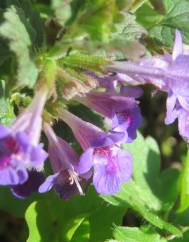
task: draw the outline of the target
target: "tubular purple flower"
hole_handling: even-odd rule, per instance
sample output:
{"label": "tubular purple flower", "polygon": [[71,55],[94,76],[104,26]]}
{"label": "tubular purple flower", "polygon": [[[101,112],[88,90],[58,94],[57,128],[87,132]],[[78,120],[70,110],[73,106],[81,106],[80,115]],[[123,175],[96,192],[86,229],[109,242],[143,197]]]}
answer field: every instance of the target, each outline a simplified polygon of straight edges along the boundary
{"label": "tubular purple flower", "polygon": [[103,146],[104,144],[108,146],[114,144],[112,143],[117,143],[122,141],[125,135],[124,132],[116,132],[112,131],[107,134],[101,129],[94,125],[81,119],[68,111],[64,109],[59,112],[59,114],[60,118],[71,128],[73,133],[77,140],[80,144],[83,150],[85,150],[90,147],[93,146],[98,146],[102,143]]}
{"label": "tubular purple flower", "polygon": [[[19,184],[24,184],[28,180],[29,176],[28,172],[34,170],[39,171],[42,169],[44,161],[47,157],[47,153],[43,150],[42,146],[39,142],[41,131],[41,127],[42,119],[41,117],[43,110],[47,97],[48,91],[42,88],[37,91],[35,96],[32,102],[28,108],[18,117],[11,127],[7,128],[1,125],[0,126],[0,185],[6,185],[17,186],[17,189],[19,189]],[[21,196],[21,194],[18,195]]]}
{"label": "tubular purple flower", "polygon": [[130,154],[126,151],[121,150],[119,144],[122,140],[124,136],[124,133],[111,131],[107,134],[100,129],[93,125],[80,119],[66,110],[62,110],[60,114],[61,119],[69,125],[73,132],[76,138],[84,150],[84,152],[81,156],[77,169],[78,173],[82,175],[89,174],[93,175],[93,183],[98,193],[105,194],[113,194],[119,191],[122,182],[126,182],[131,178],[132,170],[132,158]]}
{"label": "tubular purple flower", "polygon": [[47,177],[43,184],[39,187],[39,192],[41,193],[46,192],[53,188],[59,193],[61,197],[65,199],[69,199],[73,195],[78,193],[83,194],[82,188],[79,182],[79,180],[81,180],[75,170],[75,166],[78,164],[79,158],[75,151],[72,149],[66,141],[56,136],[56,135],[53,130],[49,124],[45,123],[44,126],[44,130],[49,142],[49,147],[48,151],[52,169],[53,169],[54,174]]}
{"label": "tubular purple flower", "polygon": [[105,88],[107,92],[111,92],[114,91],[117,83],[117,76],[114,74],[110,74],[103,76],[97,76],[96,73],[92,72],[87,72],[87,75],[92,77],[96,79],[98,83],[98,85],[97,86]]}
{"label": "tubular purple flower", "polygon": [[[124,91],[122,88],[122,93],[126,92],[125,93],[128,97],[126,96],[122,96],[119,94],[113,93],[102,93],[92,92],[80,97],[76,97],[76,100],[100,113],[105,117],[111,119],[112,126],[112,130],[120,132],[125,132],[125,138],[126,142],[131,142],[135,137],[136,139],[136,130],[140,127],[142,120],[140,110],[138,106],[138,102],[130,95],[129,97],[129,92],[131,90],[134,94],[134,89],[131,89],[127,91],[127,89],[125,86]],[[138,94],[136,90],[135,95]]]}
{"label": "tubular purple flower", "polygon": [[149,60],[144,59],[138,63],[134,63],[129,61],[128,62],[124,61],[120,62],[115,62],[110,66],[108,68],[109,72],[110,71],[118,72],[117,73],[119,79],[133,85],[151,83],[155,85],[160,88],[165,85],[164,81],[165,71],[158,66],[153,67],[153,62],[158,62],[158,60],[154,60],[153,58]]}
{"label": "tubular purple flower", "polygon": [[[172,55],[167,54],[162,56],[155,56],[147,59],[143,59],[138,63],[127,62],[115,63],[111,66],[109,70],[117,71],[121,73],[125,74],[137,81],[137,84],[141,84],[150,83],[156,86],[160,90],[168,94],[167,103],[167,112],[165,120],[165,124],[169,124],[173,122],[178,118],[178,124],[179,132],[182,137],[188,141],[189,139],[189,126],[188,122],[189,106],[189,75],[188,71],[189,61],[189,56],[187,52],[183,53],[182,46],[182,37],[180,32],[176,29],[175,38],[175,43],[174,43]],[[135,86],[136,82],[133,83]],[[127,81],[127,78],[124,79]]]}

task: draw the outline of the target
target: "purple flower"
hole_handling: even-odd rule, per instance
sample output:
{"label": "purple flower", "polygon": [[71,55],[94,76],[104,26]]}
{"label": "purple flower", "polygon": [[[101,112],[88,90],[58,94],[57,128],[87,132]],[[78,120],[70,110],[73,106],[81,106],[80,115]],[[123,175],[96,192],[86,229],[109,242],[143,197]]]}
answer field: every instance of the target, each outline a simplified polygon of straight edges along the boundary
{"label": "purple flower", "polygon": [[141,84],[150,83],[156,86],[163,91],[167,91],[170,89],[175,93],[179,95],[185,96],[189,96],[189,92],[187,91],[189,87],[189,76],[188,72],[189,56],[187,53],[182,53],[182,38],[180,32],[176,31],[175,43],[174,46],[172,56],[168,54],[150,57],[151,58],[145,58],[141,60],[137,63],[127,62],[114,62],[113,65],[109,67],[109,70],[116,71],[119,73],[127,75],[121,79],[127,81],[127,76],[132,78],[127,82],[131,84],[132,84],[132,80],[137,80],[137,83],[134,82],[133,84]]}
{"label": "purple flower", "polygon": [[177,96],[173,93],[170,92],[168,95],[167,102],[167,111],[165,121],[166,124],[170,124],[173,123],[178,117],[178,127],[180,135],[187,141],[189,140],[189,98],[178,96]]}
{"label": "purple flower", "polygon": [[29,197],[33,192],[37,192],[39,188],[39,187],[44,181],[44,177],[42,173],[33,170],[28,172],[28,178],[26,182],[20,185],[18,185],[12,186],[11,190],[14,196],[18,198],[23,199]]}
{"label": "purple flower", "polygon": [[100,146],[92,147],[88,148],[83,154],[80,159],[80,162],[78,166],[78,171],[81,175],[93,170],[94,175],[93,176],[93,183],[98,193],[105,194],[114,194],[120,190],[121,183],[129,181],[131,177],[132,173],[132,158],[130,154],[126,151],[121,150],[115,143],[109,146],[102,146],[102,143]]}
{"label": "purple flower", "polygon": [[47,153],[43,149],[41,144],[39,144],[39,140],[41,131],[41,123],[42,121],[41,116],[46,99],[47,95],[46,91],[39,90],[35,96],[30,106],[17,118],[15,122],[11,127],[7,128],[1,125],[0,126],[0,185],[4,185],[17,186],[26,183],[29,178],[28,172],[34,170],[38,171],[42,169],[44,161],[47,157]]}
{"label": "purple flower", "polygon": [[93,109],[112,121],[112,130],[120,132],[125,132],[125,140],[130,143],[136,136],[136,130],[140,127],[142,120],[141,114],[138,105],[138,103],[132,95],[133,94],[138,97],[139,93],[139,88],[132,88],[122,87],[121,93],[128,96],[123,96],[119,94],[113,93],[101,93],[93,92],[89,93],[84,96],[75,98],[76,100]]}
{"label": "purple flower", "polygon": [[[176,30],[175,40],[172,55],[166,55],[161,58],[165,63],[163,68],[167,74],[166,78],[164,78],[164,85],[159,89],[168,93],[166,107],[167,105],[167,111],[165,121],[166,125],[172,123],[178,118],[178,127],[180,135],[186,140],[189,141],[189,82],[189,76],[188,71],[189,61],[189,57],[188,53],[183,53],[182,48],[182,37],[180,32]],[[156,62],[156,67],[159,67]],[[153,84],[156,84],[155,80]]]}
{"label": "purple flower", "polygon": [[117,84],[117,76],[114,74],[110,74],[102,76],[99,76],[95,73],[90,71],[89,73],[89,70],[86,74],[90,77],[95,78],[97,82],[97,86],[102,88],[103,86],[107,92],[111,92],[114,91]]}
{"label": "purple flower", "polygon": [[53,130],[49,125],[45,123],[44,126],[44,130],[48,138],[49,143],[49,147],[48,151],[51,164],[54,174],[47,177],[43,184],[39,187],[39,192],[43,193],[48,191],[53,188],[59,193],[61,197],[65,199],[69,199],[73,195],[78,193],[83,194],[83,193],[79,180],[81,180],[75,170],[75,166],[76,166],[79,160],[79,158],[75,152],[69,145],[67,142],[60,138],[56,136],[56,135]]}
{"label": "purple flower", "polygon": [[102,131],[102,130],[91,124],[82,120],[74,115],[65,110],[63,110],[60,115],[63,120],[70,126],[76,138],[84,150],[84,152],[81,157],[77,169],[78,173],[82,175],[89,174],[93,175],[93,183],[97,191],[102,194],[112,194],[118,192],[120,189],[121,183],[127,181],[131,178],[132,170],[132,158],[130,154],[126,151],[121,150],[119,144],[123,139],[125,133],[119,132],[110,132],[107,134]]}
{"label": "purple flower", "polygon": [[[177,29],[175,36],[175,41],[172,54],[173,55],[167,54],[160,56],[155,56],[147,59],[143,59],[138,63],[125,62],[119,63],[115,63],[110,69],[115,71],[116,70],[127,75],[125,80],[127,83],[127,76],[128,76],[133,80],[137,80],[138,84],[150,83],[156,86],[159,90],[168,93],[167,104],[167,112],[165,120],[165,124],[169,124],[173,122],[178,118],[178,127],[180,135],[185,139],[189,141],[189,126],[188,122],[189,110],[189,75],[188,71],[189,61],[189,56],[187,52],[183,53],[182,46],[182,38],[181,34]],[[136,82],[133,82],[135,86]],[[131,83],[132,81],[128,82]]]}

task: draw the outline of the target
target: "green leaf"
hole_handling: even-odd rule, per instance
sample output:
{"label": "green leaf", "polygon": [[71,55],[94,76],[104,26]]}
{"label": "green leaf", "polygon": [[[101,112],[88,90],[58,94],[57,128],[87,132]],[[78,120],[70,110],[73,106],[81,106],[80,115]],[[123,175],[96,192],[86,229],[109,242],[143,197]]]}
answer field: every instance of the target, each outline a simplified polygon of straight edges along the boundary
{"label": "green leaf", "polygon": [[33,200],[34,199],[36,199],[36,197],[25,199],[19,199],[14,197],[12,193],[11,193],[9,188],[5,187],[1,187],[0,190],[0,209],[15,216],[15,217],[24,218],[24,215],[27,208]]}
{"label": "green leaf", "polygon": [[181,173],[180,182],[180,206],[178,210],[180,212],[184,211],[185,209],[189,207],[189,150],[188,150],[186,158],[184,159],[183,166]]}
{"label": "green leaf", "polygon": [[42,20],[40,17],[39,13],[36,10],[32,5],[32,1],[30,0],[7,0],[6,3],[6,8],[13,6],[17,9],[17,13],[18,12],[22,22],[27,30],[28,34],[29,33],[32,44],[33,50],[35,50],[42,46],[42,45],[44,41],[44,28]]}
{"label": "green leaf", "polygon": [[[144,140],[143,136],[139,133],[137,135],[137,140],[136,138],[132,144],[130,144],[124,145],[124,149],[128,150],[133,156],[133,176],[136,183],[141,190],[145,192],[146,196],[144,197],[149,200],[148,201],[150,208],[154,210],[160,210],[161,208],[161,202],[158,198],[157,193],[155,197],[153,189],[157,187],[159,188],[159,181],[158,177],[160,172],[160,158],[159,149],[154,139],[150,138],[150,137],[145,140]],[[149,204],[150,199],[151,201]]]}
{"label": "green leaf", "polygon": [[86,216],[81,215],[83,216],[81,216],[74,218],[73,222],[69,224],[70,228],[70,230],[68,230],[66,236],[68,241],[73,242],[84,242],[89,240],[90,236],[90,223]]}
{"label": "green leaf", "polygon": [[125,242],[166,242],[167,240],[163,238],[160,237],[160,235],[154,232],[149,230],[145,231],[143,231],[140,229],[136,227],[131,228],[129,227],[116,227],[114,231],[114,238],[121,242],[127,241]]}
{"label": "green leaf", "polygon": [[[162,202],[162,211],[169,212],[173,207],[176,201],[179,194],[179,175],[180,175],[178,170],[170,168],[167,169],[161,172],[160,178],[161,186],[159,186],[159,197]],[[157,191],[157,188],[156,189]]]}
{"label": "green leaf", "polygon": [[173,242],[188,242],[189,240],[189,230],[188,229],[183,233],[183,237],[181,238],[176,238],[170,241]]}
{"label": "green leaf", "polygon": [[151,203],[148,197],[147,198],[148,194],[145,193],[145,190],[139,189],[141,188],[137,186],[134,181],[130,181],[130,182],[124,184],[120,192],[113,196],[103,196],[103,199],[110,203],[111,204],[117,206],[123,206],[129,207],[131,208],[137,212],[147,221],[160,229],[164,230],[179,237],[183,235],[182,234],[180,230],[171,224],[165,221],[158,216],[154,211],[150,209],[151,205],[150,203]]}
{"label": "green leaf", "polygon": [[[59,198],[53,193],[45,194],[43,198],[35,204],[35,210],[38,216],[32,216],[32,219],[35,218],[35,221],[27,220],[29,228],[29,238],[32,238],[33,228],[31,223],[36,223],[37,220],[37,228],[35,227],[42,238],[32,241],[38,242],[42,241],[49,242],[62,241],[66,242],[71,241],[73,242],[78,241],[85,241],[92,242],[103,241],[111,237],[112,233],[111,227],[115,224],[120,225],[122,221],[122,217],[125,211],[125,208],[113,207],[109,205],[109,206],[98,196],[94,190],[90,190],[85,197],[77,196],[68,201],[65,201]],[[83,239],[89,237],[89,230],[90,232],[90,238],[85,240]]]}
{"label": "green leaf", "polygon": [[142,24],[145,28],[149,30],[150,29],[156,25],[160,22],[162,21],[163,17],[160,13],[154,10],[149,4],[146,3],[142,5],[141,8],[138,9],[136,13],[136,18],[138,22]]}
{"label": "green leaf", "polygon": [[188,44],[189,42],[189,26],[185,23],[188,21],[189,15],[189,2],[186,0],[164,0],[163,2],[164,6],[164,10],[162,14],[161,14],[150,6],[148,3],[144,4],[138,9],[136,13],[137,21],[141,24],[147,29],[149,30],[149,32],[150,36],[161,41],[164,44],[168,45],[172,45],[174,37],[175,30],[176,28],[180,30],[183,34],[184,35],[184,39]]}
{"label": "green leaf", "polygon": [[17,60],[17,78],[18,82],[17,85],[22,86],[27,86],[32,87],[35,83],[37,78],[38,72],[38,71],[35,65],[30,56],[30,46],[32,45],[29,34],[28,33],[26,29],[24,24],[22,22],[15,7],[11,6],[4,14],[5,21],[0,27],[0,35],[8,40],[10,49],[16,56]]}
{"label": "green leaf", "polygon": [[[133,60],[137,59],[142,55],[144,54],[145,50],[145,49],[141,43],[140,45],[139,41],[140,37],[146,33],[145,29],[140,25],[136,22],[136,20],[135,16],[130,14],[125,13],[120,16],[120,21],[115,23],[114,26],[114,30],[110,33],[109,42],[104,46],[102,46],[101,52],[105,52],[106,56],[109,57],[113,57],[116,59],[125,59],[125,58]],[[98,51],[99,53],[99,48]]]}
{"label": "green leaf", "polygon": [[149,137],[148,136],[145,140],[139,132],[136,140],[131,144],[124,145],[124,148],[129,151],[130,151],[133,156],[133,176],[136,183],[146,194],[149,200],[153,201],[149,207],[154,210],[158,210],[169,211],[173,207],[178,195],[179,191],[178,183],[179,181],[179,172],[173,169],[169,169],[165,170],[160,174],[160,152],[158,146],[156,142],[153,138]]}
{"label": "green leaf", "polygon": [[0,97],[0,123],[4,125],[8,125],[12,123],[12,122],[15,118],[15,114],[14,113],[13,108],[9,100],[10,99],[6,99],[2,97],[1,99]]}
{"label": "green leaf", "polygon": [[123,16],[122,14],[122,19],[120,22],[116,23],[115,24],[115,30],[117,31],[113,31],[110,36],[110,42],[116,43],[119,44],[126,45],[125,43],[139,39],[144,32],[145,34],[145,31],[143,27],[136,22],[136,19],[134,15],[128,14],[124,14]]}
{"label": "green leaf", "polygon": [[0,80],[0,98],[2,98],[5,94],[5,81],[4,80]]}
{"label": "green leaf", "polygon": [[76,1],[74,6],[74,3],[72,7],[74,13],[75,6],[77,6],[78,10],[74,15],[71,22],[72,23],[71,28],[72,28],[71,37],[75,36],[80,35],[87,33],[88,33],[92,40],[97,41],[107,42],[109,41],[109,37],[114,19],[114,12],[115,14],[117,10],[116,7],[116,1],[114,0],[108,0],[110,1],[102,0],[89,0],[87,1],[83,1],[80,5],[80,1]]}
{"label": "green leaf", "polygon": [[36,208],[37,202],[33,202],[27,209],[25,216],[25,220],[26,219],[30,232],[31,231],[33,232],[29,234],[29,238],[28,236],[27,242],[40,241],[41,241],[41,237],[37,227],[37,213]]}

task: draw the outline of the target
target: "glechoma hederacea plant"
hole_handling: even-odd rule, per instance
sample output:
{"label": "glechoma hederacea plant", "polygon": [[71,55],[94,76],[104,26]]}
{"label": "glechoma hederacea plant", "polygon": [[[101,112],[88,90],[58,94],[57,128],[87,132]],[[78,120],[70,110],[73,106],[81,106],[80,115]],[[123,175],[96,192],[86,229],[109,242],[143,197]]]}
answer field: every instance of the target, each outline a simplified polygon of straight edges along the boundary
{"label": "glechoma hederacea plant", "polygon": [[[169,48],[157,49],[160,44],[157,40],[165,41],[163,33],[169,25],[167,16],[172,12],[169,1],[127,1],[82,1],[52,1],[55,17],[44,7],[42,1],[7,1],[0,3],[0,10],[3,14],[0,20],[0,50],[4,49],[1,55],[0,66],[0,104],[6,110],[0,112],[0,185],[2,190],[8,188],[14,201],[34,201],[26,212],[41,209],[35,205],[47,200],[52,202],[46,207],[61,207],[59,202],[64,204],[63,212],[67,214],[64,222],[59,218],[61,213],[52,212],[52,222],[47,229],[57,222],[64,223],[64,236],[51,241],[85,241],[100,242],[113,236],[118,241],[181,242],[180,237],[184,236],[185,242],[189,241],[189,222],[178,222],[182,213],[189,208],[189,152],[183,159],[183,167],[176,170],[169,167],[160,173],[160,160],[156,143],[152,138],[143,138],[139,131],[146,125],[142,109],[145,92],[148,88],[161,97],[167,98],[163,115],[164,123],[168,125],[177,121],[176,136],[188,146],[189,140],[189,52],[183,42],[187,40],[189,31],[188,27],[174,25],[169,32],[175,37]],[[112,235],[97,235],[97,241],[92,232],[102,218],[104,211],[110,216],[108,233],[112,233],[112,224],[116,224]],[[127,225],[126,213],[129,207],[150,223],[145,226],[140,220],[140,226],[134,228],[117,226],[118,225]],[[116,34],[124,18],[131,22],[131,26],[127,26],[134,43],[130,48],[122,44],[125,37],[125,26],[117,40]],[[188,7],[187,0],[180,1],[174,0],[173,9],[184,9]],[[132,53],[125,57],[112,55],[120,43],[120,52],[124,52],[124,47]],[[71,214],[65,209],[78,211],[80,204],[82,212],[71,218],[72,221],[65,225]],[[150,17],[154,15],[159,21],[153,25],[148,19],[143,20],[145,14],[150,11]],[[87,197],[89,203],[94,199],[89,211],[81,201]],[[83,232],[85,227],[90,235],[86,240],[80,240]],[[69,16],[60,14],[57,5],[65,8]],[[146,44],[147,53],[139,53],[144,47],[139,41],[140,37]],[[157,33],[161,27],[162,39],[152,39]],[[112,211],[119,215],[119,223],[115,220]],[[44,240],[35,241],[50,242],[47,235]],[[41,10],[41,17],[33,7]],[[91,219],[97,216],[97,224]],[[131,28],[136,28],[136,33],[132,32]],[[169,220],[179,226],[173,226]],[[127,13],[122,13],[122,6]],[[57,199],[54,206],[54,195]],[[142,26],[137,24],[135,17]],[[153,94],[150,101],[154,102]],[[26,220],[31,215],[26,214]],[[31,238],[27,242],[33,242]]]}
{"label": "glechoma hederacea plant", "polygon": [[[37,189],[41,192],[49,191],[53,187],[63,197],[76,193],[84,194],[81,183],[91,183],[91,178],[97,192],[104,194],[113,194],[119,191],[122,183],[129,181],[132,175],[132,154],[121,148],[122,144],[132,142],[136,137],[136,132],[142,122],[138,98],[142,95],[142,91],[134,85],[149,83],[155,85],[158,91],[167,92],[167,112],[165,120],[166,125],[173,122],[178,118],[179,133],[184,139],[189,140],[189,94],[188,90],[189,76],[187,70],[189,55],[182,52],[182,39],[181,34],[177,29],[174,47],[171,55],[167,54],[142,59],[135,63],[130,61],[116,62],[101,58],[96,64],[98,71],[90,71],[83,66],[79,70],[82,75],[82,79],[76,79],[67,70],[67,66],[72,57],[76,61],[79,57],[72,55],[55,60],[51,57],[46,57],[46,62],[39,76],[38,84],[34,90],[35,94],[29,106],[21,112],[10,127],[1,126],[1,162],[0,179],[1,185],[10,185],[14,195],[24,197],[26,196],[24,186],[30,184],[28,195]],[[109,129],[103,130],[91,123],[85,121],[68,111],[69,103],[73,100],[83,104],[102,115],[109,124]],[[79,157],[66,141],[56,136],[52,128],[53,124],[58,119],[64,121],[70,128],[83,150],[83,154]],[[42,130],[47,134],[49,145],[49,159],[55,174],[49,176],[43,183],[40,175],[38,186],[30,180],[30,173],[41,173],[48,154],[39,143]],[[63,93],[60,101],[54,85],[60,86],[58,92]],[[47,101],[52,110],[44,108]]]}

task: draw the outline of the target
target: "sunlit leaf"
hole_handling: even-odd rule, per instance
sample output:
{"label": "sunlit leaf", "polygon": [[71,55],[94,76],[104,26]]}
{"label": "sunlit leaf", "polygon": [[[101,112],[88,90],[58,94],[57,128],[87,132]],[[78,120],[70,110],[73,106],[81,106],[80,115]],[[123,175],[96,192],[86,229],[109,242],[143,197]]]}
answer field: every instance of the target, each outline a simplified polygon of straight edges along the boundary
{"label": "sunlit leaf", "polygon": [[22,86],[27,86],[32,87],[35,83],[37,78],[38,72],[38,71],[35,65],[30,56],[30,48],[32,43],[31,42],[30,37],[24,25],[21,20],[15,7],[11,6],[4,14],[5,21],[0,27],[0,35],[8,40],[10,49],[16,56],[17,60],[17,81],[18,79],[17,85]]}
{"label": "sunlit leaf", "polygon": [[129,227],[116,227],[114,231],[114,238],[121,242],[127,241],[125,242],[153,242],[166,242],[167,240],[165,239],[160,237],[160,235],[154,232],[149,230],[145,231],[143,231],[140,229],[136,227],[131,228]]}

